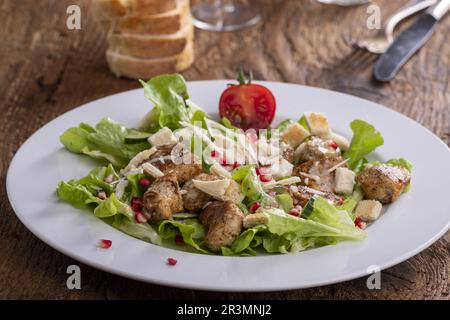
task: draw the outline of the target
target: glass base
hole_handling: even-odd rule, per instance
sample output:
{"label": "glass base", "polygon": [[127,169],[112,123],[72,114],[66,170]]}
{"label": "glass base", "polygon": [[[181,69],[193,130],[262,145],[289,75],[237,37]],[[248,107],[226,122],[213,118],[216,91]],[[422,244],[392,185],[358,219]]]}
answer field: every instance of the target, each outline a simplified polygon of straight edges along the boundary
{"label": "glass base", "polygon": [[225,32],[238,30],[253,26],[260,22],[261,17],[254,9],[252,10],[249,6],[238,4],[227,4],[219,6],[204,4],[195,5],[191,10],[195,26],[200,29],[211,31]]}

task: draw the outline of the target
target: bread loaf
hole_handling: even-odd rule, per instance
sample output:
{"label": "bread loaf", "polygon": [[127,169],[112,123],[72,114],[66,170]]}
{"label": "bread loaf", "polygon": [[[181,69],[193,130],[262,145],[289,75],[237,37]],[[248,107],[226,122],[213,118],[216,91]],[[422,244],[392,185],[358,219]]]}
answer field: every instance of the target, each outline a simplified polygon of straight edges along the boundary
{"label": "bread loaf", "polygon": [[92,0],[93,9],[99,20],[106,19],[112,20],[126,16],[138,16],[142,14],[149,15],[159,14],[175,10],[177,7],[178,0]]}
{"label": "bread loaf", "polygon": [[181,53],[185,48],[187,44],[193,40],[194,28],[190,20],[185,24],[182,29],[172,34],[165,34],[161,35],[147,34],[117,33],[111,33],[108,35],[108,39],[111,51],[124,55],[129,55],[143,59],[174,56]]}
{"label": "bread loaf", "polygon": [[189,0],[177,0],[177,8],[174,10],[159,14],[153,15],[146,15],[128,16],[110,21],[110,30],[115,33],[151,34],[170,34],[175,33],[181,29],[188,21],[190,14]]}
{"label": "bread loaf", "polygon": [[191,41],[182,52],[182,53],[171,57],[167,57],[150,59],[142,59],[113,52],[109,49],[106,53],[106,57],[111,71],[118,77],[124,76],[129,78],[146,80],[156,75],[164,73],[171,73],[180,72],[188,68],[193,63],[194,57],[193,43]]}

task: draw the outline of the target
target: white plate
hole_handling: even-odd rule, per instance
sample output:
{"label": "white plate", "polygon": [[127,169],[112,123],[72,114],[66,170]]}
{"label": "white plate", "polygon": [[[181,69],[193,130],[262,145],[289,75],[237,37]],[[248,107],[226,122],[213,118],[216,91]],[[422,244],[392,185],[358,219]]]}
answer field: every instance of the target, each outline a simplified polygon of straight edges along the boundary
{"label": "white plate", "polygon": [[[17,215],[30,231],[53,248],[86,264],[119,275],[152,283],[187,288],[224,291],[263,291],[293,289],[317,286],[339,282],[367,275],[368,267],[375,265],[383,269],[404,261],[428,247],[449,229],[450,213],[450,152],[446,145],[426,129],[403,115],[366,100],[326,90],[289,84],[264,82],[274,93],[278,102],[277,121],[287,118],[297,118],[305,111],[321,111],[328,116],[335,131],[350,136],[349,122],[357,118],[367,120],[380,130],[385,139],[385,145],[377,150],[377,157],[385,160],[396,157],[404,157],[412,161],[414,168],[411,191],[387,208],[387,212],[376,223],[369,227],[367,240],[360,242],[349,242],[293,254],[250,257],[234,257],[212,256],[183,252],[157,246],[135,239],[116,230],[86,211],[78,210],[58,200],[54,193],[58,181],[81,177],[95,164],[85,157],[65,151],[57,138],[64,130],[81,122],[95,123],[103,117],[108,116],[131,127],[152,107],[140,89],[118,94],[89,103],[60,116],[33,134],[18,151],[10,166],[7,178],[8,196]],[[212,114],[216,113],[219,97],[229,81],[202,81],[188,83],[192,100]],[[97,239],[111,239],[114,245],[108,250],[96,248]],[[168,257],[176,258],[179,262],[174,268],[165,264]]]}

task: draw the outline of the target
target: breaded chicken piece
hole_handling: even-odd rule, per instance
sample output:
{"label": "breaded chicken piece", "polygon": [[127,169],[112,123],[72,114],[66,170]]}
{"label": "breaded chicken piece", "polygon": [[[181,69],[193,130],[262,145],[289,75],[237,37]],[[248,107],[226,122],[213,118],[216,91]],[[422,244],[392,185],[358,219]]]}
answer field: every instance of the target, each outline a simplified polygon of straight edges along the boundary
{"label": "breaded chicken piece", "polygon": [[367,165],[363,171],[358,175],[357,180],[360,184],[366,199],[377,200],[384,204],[396,201],[403,192],[405,188],[410,182],[411,176],[409,171],[402,167],[386,165],[385,163],[380,165]]}
{"label": "breaded chicken piece", "polygon": [[180,192],[179,186],[175,172],[169,172],[168,174],[155,180],[150,186],[143,196],[143,201],[144,213],[149,216],[149,219],[157,221],[171,219],[173,214],[183,211],[183,201]]}
{"label": "breaded chicken piece", "polygon": [[[307,161],[295,167],[292,175],[300,177],[302,180],[301,184],[320,191],[327,192],[333,192],[335,183],[335,172],[327,172],[329,170],[343,161],[340,156],[330,155],[324,155],[321,159],[316,161],[312,160]],[[341,167],[346,167],[345,162]]]}
{"label": "breaded chicken piece", "polygon": [[182,144],[174,144],[168,145],[159,146],[154,154],[150,158],[150,163],[165,174],[171,171],[175,172],[177,177],[178,183],[182,184],[190,180],[202,172],[201,162],[190,151],[185,149]]}
{"label": "breaded chicken piece", "polygon": [[323,192],[315,190],[305,186],[296,186],[288,188],[288,192],[294,200],[294,202],[298,202],[303,208],[311,198],[315,195],[319,196],[326,199],[335,205],[341,205],[345,199],[331,192]]}
{"label": "breaded chicken piece", "polygon": [[205,240],[206,245],[213,251],[219,251],[222,246],[230,246],[239,235],[241,233],[243,226],[243,222],[244,216],[242,212],[233,202],[229,201],[222,202],[217,201],[208,205],[202,212],[199,217],[200,222],[205,226],[208,227],[208,231]]}
{"label": "breaded chicken piece", "polygon": [[[197,212],[203,209],[207,203],[214,200],[212,196],[196,188],[192,180],[190,180],[183,185],[182,192],[182,196],[185,209],[191,212]],[[195,180],[206,181],[212,181],[222,179],[216,175],[204,173],[202,173],[194,177]]]}
{"label": "breaded chicken piece", "polygon": [[333,157],[331,156],[340,157],[340,152],[339,148],[335,148],[337,145],[331,140],[325,140],[321,138],[316,136],[311,136],[308,140],[304,142],[295,150],[294,157],[295,163],[299,163],[307,161],[316,161],[321,159],[326,156]]}

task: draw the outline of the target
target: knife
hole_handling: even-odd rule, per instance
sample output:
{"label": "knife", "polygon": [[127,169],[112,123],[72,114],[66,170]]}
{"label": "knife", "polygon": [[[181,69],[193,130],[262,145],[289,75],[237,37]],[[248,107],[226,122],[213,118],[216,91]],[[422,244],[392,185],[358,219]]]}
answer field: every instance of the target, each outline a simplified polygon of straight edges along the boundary
{"label": "knife", "polygon": [[436,27],[437,23],[447,12],[450,8],[450,0],[442,0],[427,11],[427,13],[419,17],[412,25],[402,32],[383,55],[378,60],[374,69],[374,76],[377,80],[385,82],[391,80],[408,60],[412,57],[413,54],[419,50],[432,35]]}

